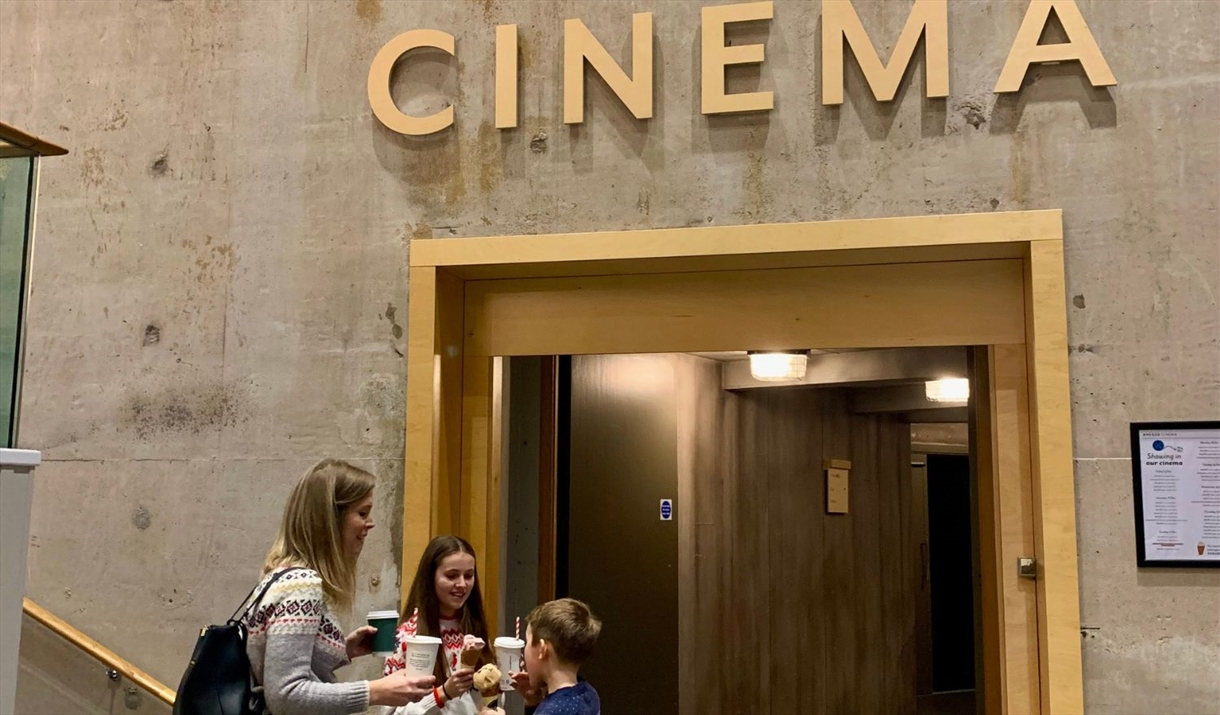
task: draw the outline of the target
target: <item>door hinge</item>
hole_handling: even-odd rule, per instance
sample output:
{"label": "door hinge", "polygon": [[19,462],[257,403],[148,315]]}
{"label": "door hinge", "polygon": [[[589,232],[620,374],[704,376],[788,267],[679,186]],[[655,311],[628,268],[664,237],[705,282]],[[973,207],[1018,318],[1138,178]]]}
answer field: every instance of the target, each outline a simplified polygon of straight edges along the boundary
{"label": "door hinge", "polygon": [[1035,558],[1023,557],[1019,557],[1017,572],[1019,577],[1032,579],[1036,579],[1037,575],[1037,566]]}

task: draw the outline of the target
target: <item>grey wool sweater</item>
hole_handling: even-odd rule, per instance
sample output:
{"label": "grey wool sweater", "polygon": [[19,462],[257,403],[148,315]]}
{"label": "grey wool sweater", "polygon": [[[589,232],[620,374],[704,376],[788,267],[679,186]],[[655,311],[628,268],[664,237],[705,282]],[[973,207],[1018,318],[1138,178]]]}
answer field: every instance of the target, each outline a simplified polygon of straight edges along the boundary
{"label": "grey wool sweater", "polygon": [[[264,595],[257,611],[252,611],[244,618],[248,631],[247,651],[256,681],[263,687],[267,708],[272,715],[344,715],[366,711],[369,705],[368,681],[337,683],[334,670],[349,663],[343,630],[325,600],[321,578],[315,570],[301,569],[286,574],[274,582]],[[275,574],[277,569],[264,577],[263,584]]]}

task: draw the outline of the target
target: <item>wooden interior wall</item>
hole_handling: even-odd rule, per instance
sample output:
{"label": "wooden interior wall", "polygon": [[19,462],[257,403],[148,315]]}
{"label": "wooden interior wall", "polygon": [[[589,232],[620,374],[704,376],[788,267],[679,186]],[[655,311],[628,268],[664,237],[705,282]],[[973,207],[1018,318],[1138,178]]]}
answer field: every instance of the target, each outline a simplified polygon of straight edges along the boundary
{"label": "wooden interior wall", "polygon": [[[730,393],[721,390],[718,364],[683,355],[675,372],[678,393],[679,607],[681,713],[685,714],[756,713],[913,713],[915,709],[915,601],[919,586],[919,556],[912,505],[909,425],[886,417],[853,414],[848,391],[827,389],[783,389]],[[850,509],[847,515],[826,515],[824,459],[851,459]]]}

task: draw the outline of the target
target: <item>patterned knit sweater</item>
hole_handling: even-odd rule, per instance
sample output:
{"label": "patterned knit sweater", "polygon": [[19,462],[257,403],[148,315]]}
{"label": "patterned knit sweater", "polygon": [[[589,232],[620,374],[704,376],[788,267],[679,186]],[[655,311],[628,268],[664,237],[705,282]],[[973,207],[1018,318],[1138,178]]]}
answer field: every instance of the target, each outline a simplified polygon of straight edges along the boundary
{"label": "patterned knit sweater", "polygon": [[[430,694],[418,702],[392,710],[392,715],[476,715],[481,709],[482,704],[477,692],[472,690],[455,699],[438,704],[434,695]],[[438,655],[442,658],[445,665],[444,672],[451,673],[457,669],[464,636],[460,621],[441,618],[440,625],[441,651]],[[384,674],[389,675],[405,668],[406,646],[406,638],[417,635],[417,618],[413,616],[397,628],[395,650],[386,658]]]}
{"label": "patterned knit sweater", "polygon": [[[367,681],[338,683],[334,675],[336,669],[349,663],[344,634],[341,627],[324,598],[322,580],[315,570],[300,569],[281,576],[266,592],[257,611],[250,612],[244,619],[249,633],[247,645],[248,654],[256,680],[263,688],[268,711],[274,715],[344,715],[363,712],[369,707],[369,686]],[[278,570],[267,575],[262,582],[268,581]],[[261,583],[254,598],[264,588]]]}

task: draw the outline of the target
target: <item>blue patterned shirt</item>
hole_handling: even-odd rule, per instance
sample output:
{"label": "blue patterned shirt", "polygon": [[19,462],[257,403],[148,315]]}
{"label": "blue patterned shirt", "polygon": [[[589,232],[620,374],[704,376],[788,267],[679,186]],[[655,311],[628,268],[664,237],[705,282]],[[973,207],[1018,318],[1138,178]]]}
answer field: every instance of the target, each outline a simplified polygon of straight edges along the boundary
{"label": "blue patterned shirt", "polygon": [[547,695],[534,711],[532,715],[601,715],[599,696],[594,688],[587,682],[582,681],[574,686],[563,688]]}

